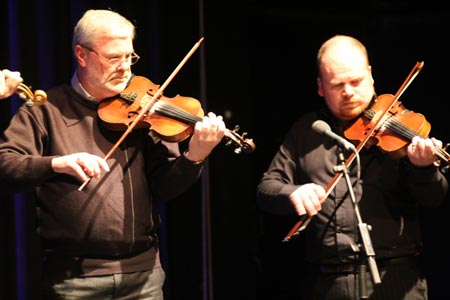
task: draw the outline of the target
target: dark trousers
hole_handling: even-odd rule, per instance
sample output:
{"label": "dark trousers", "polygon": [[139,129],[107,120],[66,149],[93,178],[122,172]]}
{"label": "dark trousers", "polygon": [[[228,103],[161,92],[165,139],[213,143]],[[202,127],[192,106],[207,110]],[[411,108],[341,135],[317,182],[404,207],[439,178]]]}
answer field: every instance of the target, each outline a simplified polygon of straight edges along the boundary
{"label": "dark trousers", "polygon": [[[338,270],[341,272],[333,272],[332,268],[311,267],[311,272],[303,276],[303,280],[300,284],[302,288],[302,299],[313,300],[358,300],[362,299],[379,300],[428,300],[427,282],[420,270],[420,265],[417,259],[409,259],[398,262],[389,264],[381,264],[377,265],[379,274],[381,279],[381,283],[374,285],[370,270],[367,266],[364,272]],[[361,283],[365,290],[361,290]]]}
{"label": "dark trousers", "polygon": [[47,286],[44,282],[42,289],[42,300],[60,300],[64,299],[73,300],[111,300],[115,299],[126,300],[163,300],[163,293],[162,289],[165,278],[165,274],[162,268],[155,268],[155,269],[141,272],[116,274],[100,276],[78,277],[67,279],[57,282],[47,282]]}

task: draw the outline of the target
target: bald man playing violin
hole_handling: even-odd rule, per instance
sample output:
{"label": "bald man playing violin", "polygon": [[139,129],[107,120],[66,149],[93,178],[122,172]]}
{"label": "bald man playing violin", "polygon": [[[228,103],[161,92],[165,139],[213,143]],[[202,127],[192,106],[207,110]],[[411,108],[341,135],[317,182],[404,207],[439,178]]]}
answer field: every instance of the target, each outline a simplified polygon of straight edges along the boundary
{"label": "bald man playing violin", "polygon": [[[258,203],[264,211],[282,215],[310,216],[310,222],[300,234],[306,240],[305,260],[309,270],[299,283],[303,299],[340,300],[374,299],[387,300],[427,299],[427,283],[420,265],[420,257],[422,250],[421,232],[418,215],[420,207],[437,207],[443,203],[448,189],[448,182],[438,167],[436,156],[436,147],[441,147],[442,142],[434,138],[413,137],[406,146],[405,156],[395,159],[378,147],[362,147],[358,154],[361,168],[359,173],[357,163],[349,164],[348,169],[356,204],[359,209],[363,224],[359,222],[346,180],[340,179],[332,190],[325,190],[336,176],[336,166],[344,161],[351,153],[326,135],[315,131],[312,126],[315,121],[322,120],[329,124],[334,133],[343,136],[345,129],[352,125],[377,99],[367,51],[363,44],[353,37],[337,35],[324,42],[318,51],[317,58],[318,75],[317,80],[318,93],[324,100],[324,104],[319,110],[305,114],[292,126],[259,183],[257,190]],[[371,228],[369,238],[375,254],[366,253],[361,234],[368,234],[359,230],[367,223]],[[371,258],[375,259],[375,266],[367,264]]]}
{"label": "bald man playing violin", "polygon": [[[159,201],[175,199],[198,180],[208,157],[225,135],[225,125],[221,116],[209,113],[196,123],[185,150],[181,151],[179,143],[165,141],[147,129],[137,128],[131,131],[110,156],[106,158],[124,132],[111,131],[98,116],[99,101],[111,97],[117,97],[125,88],[132,77],[131,67],[140,59],[133,46],[135,27],[129,20],[111,10],[88,10],[74,28],[72,47],[77,66],[70,83],[57,86],[47,91],[47,102],[41,106],[21,106],[0,140],[0,181],[4,188],[16,191],[32,191],[36,198],[38,213],[38,230],[42,246],[42,299],[131,299],[162,300],[165,275],[159,257]],[[81,189],[81,184],[90,181]]]}
{"label": "bald man playing violin", "polygon": [[23,81],[20,72],[16,71],[11,71],[7,69],[2,69],[4,70],[0,70],[0,99],[4,99],[9,97],[16,92],[16,91],[19,86]]}

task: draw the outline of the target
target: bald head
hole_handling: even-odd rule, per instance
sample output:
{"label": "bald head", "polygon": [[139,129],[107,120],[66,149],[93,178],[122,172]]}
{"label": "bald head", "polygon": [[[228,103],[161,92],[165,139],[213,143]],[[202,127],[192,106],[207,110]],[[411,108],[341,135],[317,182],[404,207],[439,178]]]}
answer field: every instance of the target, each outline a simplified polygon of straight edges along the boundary
{"label": "bald head", "polygon": [[323,71],[324,66],[332,65],[338,68],[340,64],[347,67],[357,64],[359,65],[363,64],[368,67],[369,65],[368,53],[364,45],[358,40],[352,37],[343,35],[336,35],[323,43],[318,52],[317,57],[317,67],[320,75]]}

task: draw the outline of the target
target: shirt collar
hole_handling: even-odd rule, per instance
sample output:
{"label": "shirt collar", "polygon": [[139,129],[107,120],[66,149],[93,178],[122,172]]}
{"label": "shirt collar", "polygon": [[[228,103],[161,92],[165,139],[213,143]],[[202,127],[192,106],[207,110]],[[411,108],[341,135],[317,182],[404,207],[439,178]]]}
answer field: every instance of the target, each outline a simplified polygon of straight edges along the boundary
{"label": "shirt collar", "polygon": [[98,102],[98,100],[88,93],[88,91],[83,87],[78,78],[77,73],[75,70],[71,80],[71,85],[74,90],[79,94],[85,98],[92,101]]}

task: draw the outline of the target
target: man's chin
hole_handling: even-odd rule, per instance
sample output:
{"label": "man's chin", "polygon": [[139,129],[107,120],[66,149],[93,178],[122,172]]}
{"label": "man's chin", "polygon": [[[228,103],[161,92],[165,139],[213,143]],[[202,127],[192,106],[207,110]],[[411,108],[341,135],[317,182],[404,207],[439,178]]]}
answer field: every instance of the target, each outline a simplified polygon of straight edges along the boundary
{"label": "man's chin", "polygon": [[364,111],[359,109],[358,110],[354,110],[347,112],[341,116],[341,120],[342,119],[346,121],[350,121],[355,119],[361,116],[361,113]]}
{"label": "man's chin", "polygon": [[110,90],[115,92],[116,94],[121,92],[127,87],[128,81],[129,80],[121,79],[117,79],[110,81]]}

